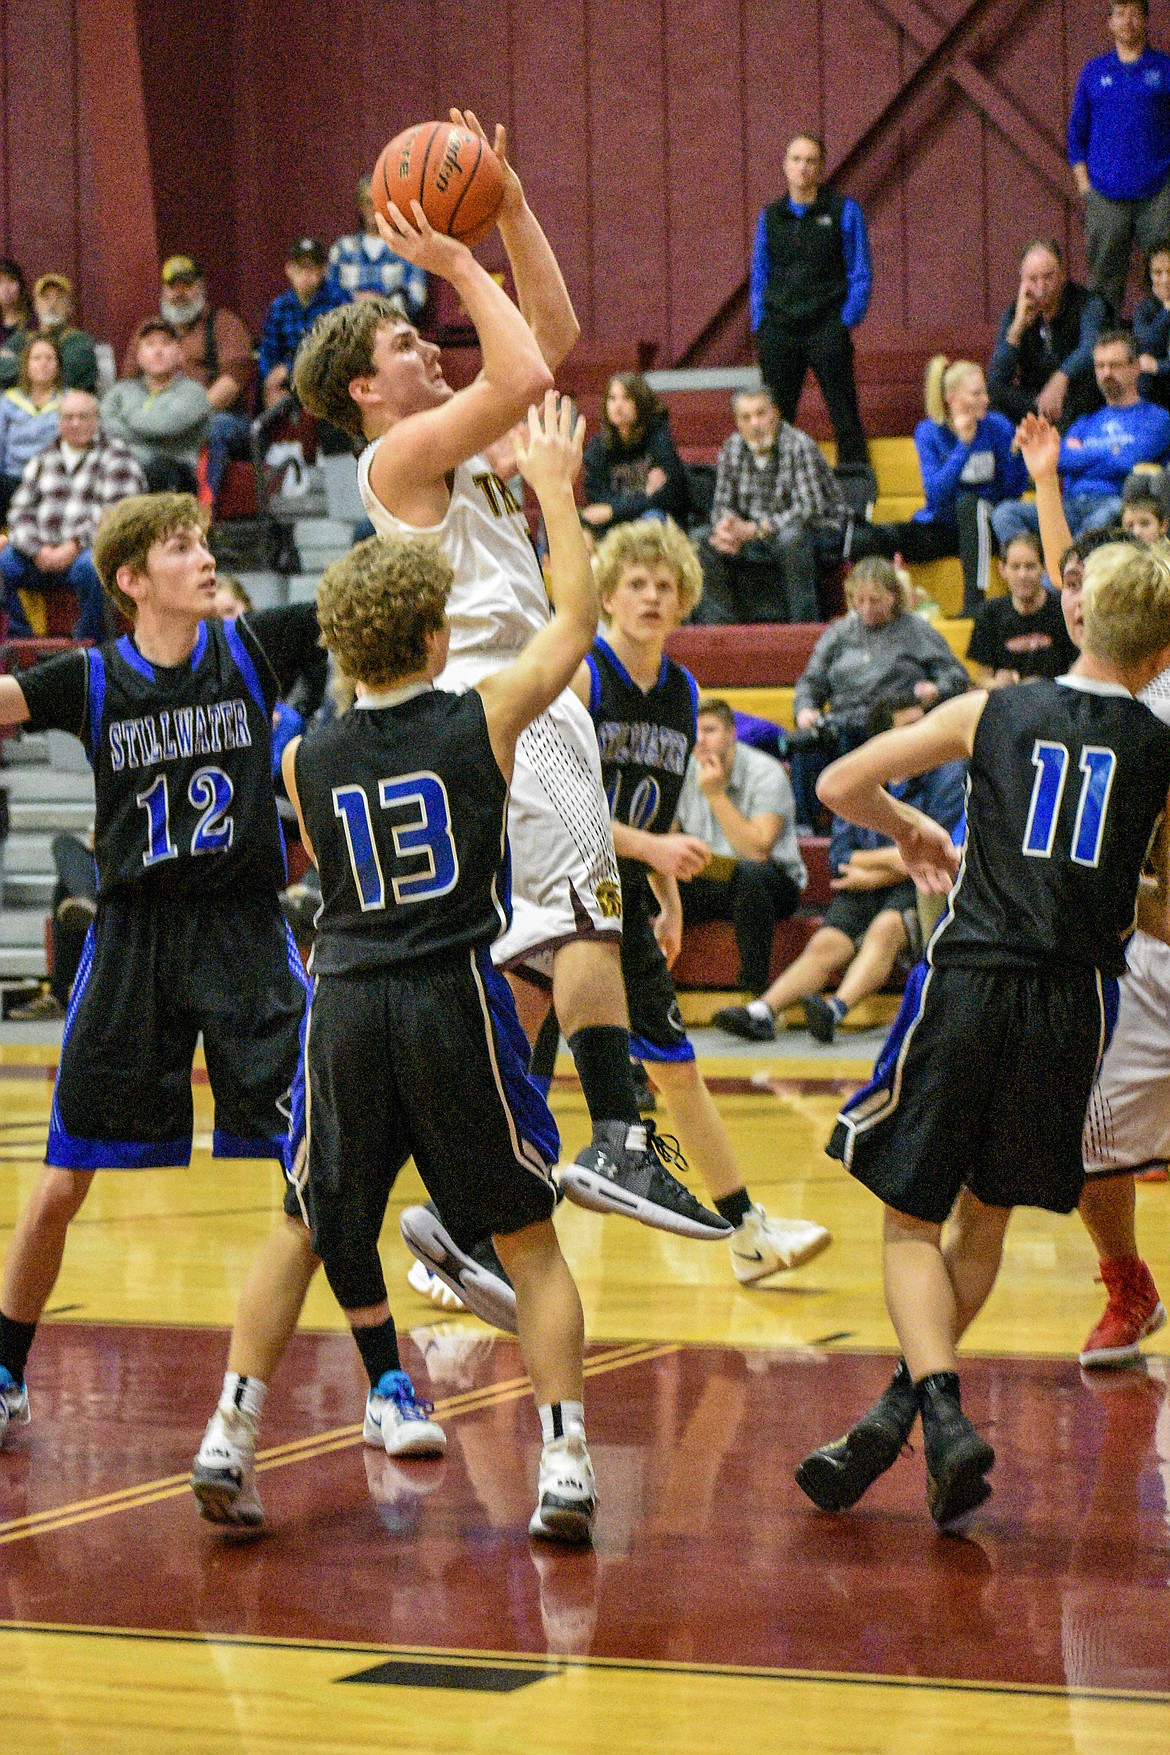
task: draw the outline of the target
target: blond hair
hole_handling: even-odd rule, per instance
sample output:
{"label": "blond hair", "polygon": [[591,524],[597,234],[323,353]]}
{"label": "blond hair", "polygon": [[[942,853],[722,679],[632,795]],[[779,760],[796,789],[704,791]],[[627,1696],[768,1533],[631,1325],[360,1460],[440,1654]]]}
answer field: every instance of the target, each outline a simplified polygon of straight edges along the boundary
{"label": "blond hair", "polygon": [[349,386],[357,378],[374,375],[373,350],[379,328],[388,322],[408,327],[400,309],[388,298],[378,297],[341,305],[321,316],[301,342],[293,367],[292,385],[304,409],[357,437],[363,437],[362,412],[350,395]]}
{"label": "blond hair", "polygon": [[982,379],[984,370],[978,363],[968,360],[951,361],[943,354],[937,354],[927,363],[924,387],[924,402],[927,416],[939,425],[949,425],[949,412],[947,397],[968,374],[977,373]]}
{"label": "blond hair", "polygon": [[360,543],[325,570],[317,590],[317,610],[322,642],[335,659],[341,675],[372,688],[384,688],[424,667],[427,659],[427,637],[444,626],[446,605],[453,578],[452,568],[434,540],[375,536]]}
{"label": "blond hair", "polygon": [[182,530],[191,529],[203,534],[208,530],[209,515],[192,494],[167,492],[128,496],[104,512],[98,524],[92,548],[92,559],[105,590],[121,611],[133,620],[138,606],[117,584],[117,573],[123,566],[140,576],[147,576],[149,550],[157,543]]}
{"label": "blond hair", "polygon": [[1083,650],[1129,673],[1152,655],[1170,647],[1170,545],[1162,540],[1141,548],[1128,543],[1107,543],[1094,550],[1085,561],[1082,607],[1084,618]]}
{"label": "blond hair", "polygon": [[896,614],[911,612],[915,606],[914,588],[909,575],[895,568],[891,561],[881,556],[868,556],[858,561],[847,576],[843,587],[848,608],[853,609],[856,585],[863,583],[876,584],[891,594],[895,600]]}
{"label": "blond hair", "polygon": [[673,572],[677,583],[681,620],[690,615],[702,594],[702,571],[697,552],[677,523],[668,519],[643,519],[618,525],[608,533],[597,549],[593,562],[603,621],[609,623],[604,600],[617,588],[626,569],[636,565],[661,563]]}

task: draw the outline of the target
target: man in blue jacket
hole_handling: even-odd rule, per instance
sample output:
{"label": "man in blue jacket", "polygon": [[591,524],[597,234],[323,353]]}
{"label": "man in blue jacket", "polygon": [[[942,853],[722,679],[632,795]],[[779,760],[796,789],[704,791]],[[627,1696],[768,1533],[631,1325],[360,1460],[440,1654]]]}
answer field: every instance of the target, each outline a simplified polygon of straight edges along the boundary
{"label": "man in blue jacket", "polygon": [[1135,233],[1143,251],[1170,234],[1170,56],[1148,48],[1148,0],[1115,0],[1109,11],[1109,27],[1115,50],[1088,62],[1081,73],[1070,114],[1067,148],[1073,175],[1085,203],[1085,234],[1091,286],[1109,303],[1116,317],[1122,314],[1131,247]]}
{"label": "man in blue jacket", "polygon": [[756,335],[762,376],[786,421],[793,423],[803,384],[810,365],[825,398],[837,442],[839,463],[867,463],[869,454],[857,404],[851,331],[865,316],[872,284],[872,267],[864,218],[856,201],[821,186],[825,152],[820,139],[802,132],[788,142],[783,163],[787,195],[760,213],[753,248],[750,276],[751,327]]}
{"label": "man in blue jacket", "polygon": [[[1113,522],[1121,513],[1125,478],[1137,464],[1162,461],[1170,452],[1170,413],[1140,397],[1138,387],[1140,367],[1133,335],[1127,330],[1106,330],[1098,338],[1093,352],[1094,370],[1106,406],[1073,422],[1061,443],[1059,465],[1065,516],[1074,537]],[[990,519],[1002,554],[1014,536],[1025,530],[1039,531],[1037,506],[1019,501],[1005,501],[995,508]]]}

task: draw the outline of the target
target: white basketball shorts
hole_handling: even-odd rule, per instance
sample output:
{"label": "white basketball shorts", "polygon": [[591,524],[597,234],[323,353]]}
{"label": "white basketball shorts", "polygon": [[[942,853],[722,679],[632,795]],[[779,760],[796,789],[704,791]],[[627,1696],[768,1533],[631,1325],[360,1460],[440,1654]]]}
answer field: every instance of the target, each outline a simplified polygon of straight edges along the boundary
{"label": "white basketball shorts", "polygon": [[1134,1171],[1170,1161],[1170,946],[1138,930],[1130,941],[1127,952],[1128,970],[1119,980],[1119,1008],[1116,1026],[1091,1095],[1083,1135],[1083,1159],[1087,1177]]}
{"label": "white basketball shorts", "polygon": [[[510,928],[491,948],[495,966],[526,970],[543,978],[551,977],[553,952],[563,944],[582,937],[620,939],[622,926],[621,889],[594,725],[585,706],[568,689],[522,733],[517,745],[508,812],[513,919]],[[511,660],[514,653],[458,657],[443,672],[439,686],[462,691]]]}

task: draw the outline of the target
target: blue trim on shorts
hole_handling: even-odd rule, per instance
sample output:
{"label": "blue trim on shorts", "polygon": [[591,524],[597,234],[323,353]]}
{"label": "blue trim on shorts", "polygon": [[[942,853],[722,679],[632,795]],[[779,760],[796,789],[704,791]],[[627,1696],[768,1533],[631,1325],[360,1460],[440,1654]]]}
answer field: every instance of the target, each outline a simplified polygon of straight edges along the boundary
{"label": "blue trim on shorts", "polygon": [[230,618],[222,624],[226,640],[234,660],[255,703],[266,717],[270,715],[255,665],[238,630],[235,618]]}
{"label": "blue trim on shorts", "polygon": [[643,1061],[682,1063],[693,1062],[696,1058],[694,1047],[688,1037],[683,1043],[670,1047],[665,1047],[631,1032],[630,1039],[630,1052]]}
{"label": "blue trim on shorts", "polygon": [[288,1141],[288,1134],[272,1137],[250,1137],[238,1136],[216,1128],[213,1132],[213,1157],[220,1158],[259,1159],[272,1158],[284,1164]]}
{"label": "blue trim on shorts", "polygon": [[842,1106],[839,1116],[843,1119],[879,1093],[889,1094],[892,1089],[896,1066],[907,1035],[921,1013],[923,992],[930,965],[921,959],[910,971],[899,1010],[878,1056],[871,1079]]}
{"label": "blue trim on shorts", "polygon": [[107,681],[104,657],[98,648],[89,648],[86,652],[88,675],[89,740],[87,753],[92,765],[96,765],[100,741]]}
{"label": "blue trim on shorts", "polygon": [[512,1115],[519,1137],[536,1150],[546,1167],[554,1165],[560,1158],[559,1130],[545,1100],[528,1074],[530,1048],[519,1021],[513,996],[505,978],[492,964],[489,950],[482,947],[474,952],[476,966],[487,1000],[495,1037],[496,1058],[503,1087],[504,1098]]}
{"label": "blue trim on shorts", "polygon": [[284,1138],[281,1156],[286,1176],[291,1182],[293,1167],[305,1133],[306,1088],[305,1051],[311,1006],[316,982],[308,976],[287,919],[284,923],[289,966],[304,990],[306,1001],[298,1033],[298,1056],[288,1094],[289,1112],[289,1128]]}

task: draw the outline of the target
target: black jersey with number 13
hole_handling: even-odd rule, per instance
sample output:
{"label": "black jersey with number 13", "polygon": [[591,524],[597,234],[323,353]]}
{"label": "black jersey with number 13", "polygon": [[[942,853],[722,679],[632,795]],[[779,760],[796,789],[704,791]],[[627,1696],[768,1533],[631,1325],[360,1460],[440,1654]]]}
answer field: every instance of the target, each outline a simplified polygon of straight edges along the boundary
{"label": "black jersey with number 13", "polygon": [[1124,942],[1133,924],[1139,876],[1170,787],[1170,729],[1118,685],[1072,676],[991,691],[979,721],[970,766],[967,845],[948,914],[931,942],[931,963],[1062,969],[1071,964],[1090,965],[1111,976],[1125,968]]}
{"label": "black jersey with number 13", "polygon": [[510,917],[506,860],[507,787],[491,747],[482,702],[475,690],[460,695],[424,686],[392,704],[370,708],[359,705],[337,721],[308,735],[295,752],[295,777],[302,815],[316,856],[323,897],[311,967],[318,976],[384,966],[464,946],[487,946],[505,929]]}

